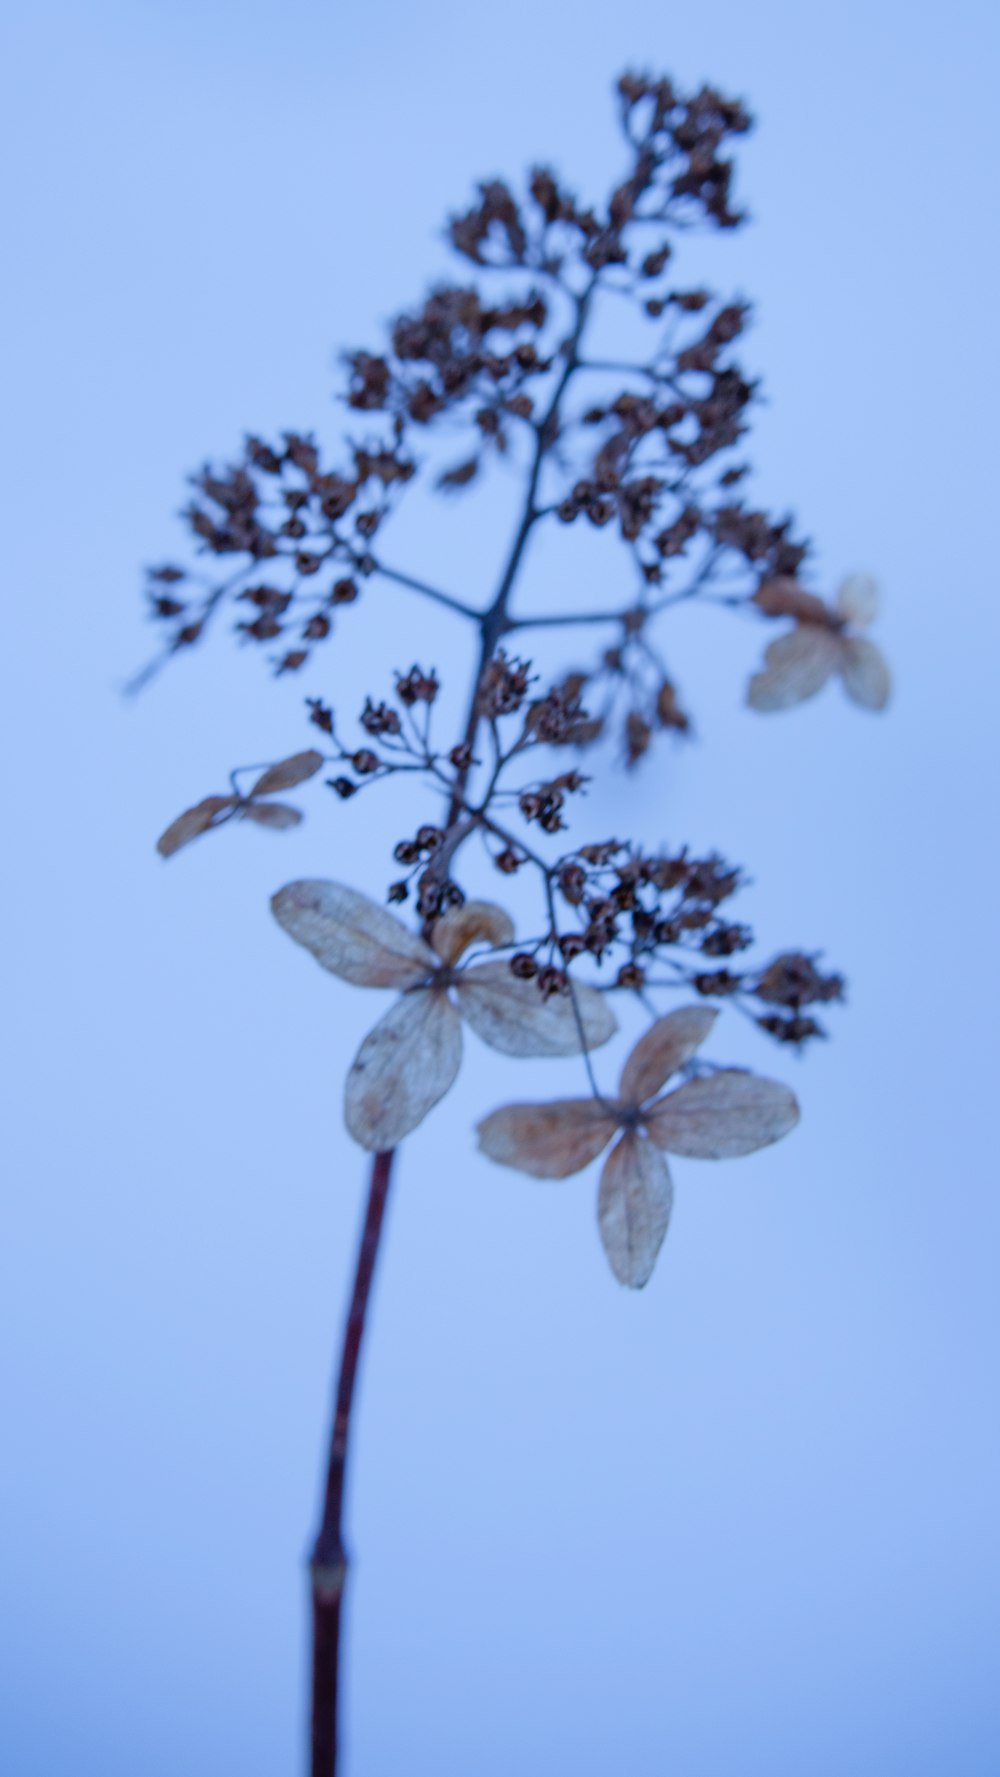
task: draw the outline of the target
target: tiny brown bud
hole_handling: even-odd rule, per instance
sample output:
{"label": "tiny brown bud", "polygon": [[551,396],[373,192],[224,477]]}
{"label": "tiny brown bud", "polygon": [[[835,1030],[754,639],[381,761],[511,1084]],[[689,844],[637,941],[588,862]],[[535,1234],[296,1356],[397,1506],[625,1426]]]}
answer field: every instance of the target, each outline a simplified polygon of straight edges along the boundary
{"label": "tiny brown bud", "polygon": [[618,972],[617,981],[618,986],[625,988],[639,990],[645,983],[645,974],[641,967],[633,962],[624,965]]}
{"label": "tiny brown bud", "polygon": [[333,730],[333,712],[318,698],[310,698],[305,701],[310,710],[310,721],[324,732],[331,734]]}
{"label": "tiny brown bud", "polygon": [[566,961],[570,961],[584,952],[586,945],[584,938],[578,934],[565,934],[559,938],[558,943],[561,954]]}
{"label": "tiny brown bud", "polygon": [[570,905],[577,906],[582,902],[586,881],[586,873],[580,865],[569,863],[560,868],[558,881],[561,893]]}
{"label": "tiny brown bud", "polygon": [[669,945],[677,942],[681,935],[682,928],[679,920],[671,919],[657,922],[654,928],[654,938],[656,943]]}
{"label": "tiny brown bud", "polygon": [[375,754],[367,749],[360,749],[351,758],[351,763],[356,771],[362,775],[370,775],[378,770],[380,762]]}
{"label": "tiny brown bud", "polygon": [[520,952],[511,957],[509,966],[512,974],[519,979],[533,979],[538,971],[536,961],[529,953]]}
{"label": "tiny brown bud", "polygon": [[650,745],[652,733],[649,723],[635,710],[628,713],[625,732],[627,755],[627,760],[630,765],[635,764],[646,752]]}
{"label": "tiny brown bud", "polygon": [[678,703],[675,686],[668,680],[664,680],[657,693],[656,712],[658,720],[662,726],[686,733],[690,727],[690,720]]}
{"label": "tiny brown bud", "polygon": [[698,992],[704,996],[713,996],[720,997],[738,992],[741,985],[741,977],[726,970],[720,970],[712,972],[702,973],[693,977],[692,984]]}
{"label": "tiny brown bud", "polygon": [[570,991],[568,978],[565,971],[551,965],[547,965],[539,970],[537,979],[540,992],[545,999],[557,994],[567,995]]}

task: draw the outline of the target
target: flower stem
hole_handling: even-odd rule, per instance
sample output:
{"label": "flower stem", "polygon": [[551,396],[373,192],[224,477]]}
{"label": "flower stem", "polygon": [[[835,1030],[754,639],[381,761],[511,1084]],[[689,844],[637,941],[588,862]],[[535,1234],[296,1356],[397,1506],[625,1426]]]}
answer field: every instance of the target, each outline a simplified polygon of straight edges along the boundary
{"label": "flower stem", "polygon": [[[588,286],[575,300],[576,313],[573,331],[563,347],[563,364],[547,410],[535,426],[535,446],[528,476],[520,519],[493,603],[480,617],[480,654],[471,693],[463,743],[469,750],[474,746],[479,725],[479,697],[486,671],[499,643],[508,629],[520,627],[508,616],[508,605],[531,531],[541,513],[535,502],[545,460],[558,434],[559,407],[564,393],[579,364],[578,354],[592,296],[598,280],[595,273]],[[468,764],[457,773],[448,809],[446,828],[452,828],[460,813],[471,768]]]}
{"label": "flower stem", "polygon": [[337,1767],[341,1613],[348,1563],[343,1538],[343,1500],[355,1381],[394,1156],[391,1149],[374,1155],[350,1306],[344,1330],[330,1443],[322,1518],[310,1561],[313,1634],[310,1777],[334,1777]]}

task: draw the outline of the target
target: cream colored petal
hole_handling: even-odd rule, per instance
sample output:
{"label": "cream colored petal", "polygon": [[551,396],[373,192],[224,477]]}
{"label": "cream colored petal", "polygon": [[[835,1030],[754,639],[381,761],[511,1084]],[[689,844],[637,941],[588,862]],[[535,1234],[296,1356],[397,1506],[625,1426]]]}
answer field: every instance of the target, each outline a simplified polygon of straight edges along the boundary
{"label": "cream colored petal", "polygon": [[677,1009],[656,1021],[637,1043],[625,1063],[621,1077],[619,1096],[624,1103],[641,1104],[658,1092],[667,1079],[688,1060],[710,1033],[718,1013],[706,1005],[692,1005]]}
{"label": "cream colored petal", "polygon": [[252,797],[270,794],[288,789],[306,781],[317,773],[324,764],[324,755],[315,749],[309,749],[298,753],[266,769],[249,792]]}
{"label": "cream colored petal", "polygon": [[862,626],[871,623],[877,615],[880,605],[880,588],[874,577],[865,573],[856,573],[848,576],[842,581],[837,593],[835,603],[838,614],[850,623]]}
{"label": "cream colored petal", "polygon": [[645,1125],[651,1139],[667,1151],[689,1157],[723,1159],[743,1156],[773,1143],[785,1136],[799,1120],[799,1108],[793,1092],[780,1082],[737,1071],[725,1071],[687,1082],[655,1103],[646,1114]]}
{"label": "cream colored petal", "polygon": [[435,922],[430,940],[433,947],[446,964],[453,965],[475,941],[485,939],[493,948],[509,944],[514,938],[514,924],[503,909],[493,904],[480,901],[468,901],[461,906],[451,909]]}
{"label": "cream colored petal", "polygon": [[845,689],[853,701],[867,709],[879,711],[886,707],[891,693],[891,678],[889,669],[884,657],[876,645],[866,638],[860,637],[844,638],[841,671]]}
{"label": "cream colored petal", "polygon": [[404,995],[366,1037],[347,1076],[345,1088],[345,1120],[349,1132],[360,1145],[373,1153],[394,1147],[419,1124],[452,1085],[460,1066],[462,1042],[460,1017],[443,989],[419,989]]}
{"label": "cream colored petal", "polygon": [[631,1131],[611,1150],[602,1172],[598,1200],[598,1219],[602,1241],[613,1272],[620,1282],[632,1288],[642,1288],[649,1279],[669,1224],[674,1192],[666,1162],[649,1141]]}
{"label": "cream colored petal", "polygon": [[183,812],[164,832],[157,841],[157,851],[164,857],[168,857],[208,829],[222,810],[233,807],[237,800],[236,796],[209,796],[197,805]]}
{"label": "cream colored petal", "polygon": [[614,1136],[618,1121],[591,1097],[534,1104],[514,1104],[500,1108],[479,1123],[477,1131],[481,1150],[495,1161],[541,1178],[565,1178],[590,1164]]}
{"label": "cream colored petal", "polygon": [[324,968],[357,985],[406,988],[426,978],[437,962],[429,947],[389,912],[350,887],[324,880],[303,880],[286,885],[270,901],[274,916],[290,936],[312,953]]}
{"label": "cream colored petal", "polygon": [[605,997],[590,987],[575,985],[574,990],[579,1023],[571,996],[558,994],[543,998],[535,981],[514,978],[506,961],[479,963],[460,975],[455,983],[462,1013],[482,1040],[501,1052],[513,1056],[564,1056],[595,1048],[609,1039],[618,1024]]}
{"label": "cream colored petal", "polygon": [[750,706],[758,711],[769,712],[791,707],[813,696],[822,688],[841,661],[842,640],[835,632],[813,624],[800,624],[790,632],[771,643],[765,651],[765,669],[751,678],[747,699]]}
{"label": "cream colored petal", "polygon": [[278,803],[268,803],[256,804],[252,803],[245,806],[242,811],[242,818],[251,820],[257,824],[277,830],[290,828],[300,823],[302,819],[300,811],[289,805]]}

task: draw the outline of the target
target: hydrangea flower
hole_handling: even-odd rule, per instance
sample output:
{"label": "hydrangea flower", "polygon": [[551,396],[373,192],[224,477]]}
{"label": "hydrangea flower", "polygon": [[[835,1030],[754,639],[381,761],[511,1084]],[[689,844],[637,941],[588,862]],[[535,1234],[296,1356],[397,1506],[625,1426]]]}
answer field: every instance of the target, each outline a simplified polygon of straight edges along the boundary
{"label": "hydrangea flower", "polygon": [[490,1046],[511,1056],[567,1056],[606,1042],[618,1026],[605,997],[594,989],[573,984],[572,995],[544,998],[535,982],[515,978],[505,960],[494,959],[458,966],[469,945],[484,938],[493,949],[511,943],[514,925],[502,908],[486,902],[468,902],[437,919],[428,943],[387,910],[352,888],[331,881],[305,880],[288,884],[271,899],[272,911],[283,929],[335,975],[360,986],[398,988],[402,996],[365,1038],[348,1074],[345,1089],[345,1121],[350,1134],[364,1148],[375,1153],[394,1147],[419,1124],[452,1085],[461,1063],[463,1017]]}
{"label": "hydrangea flower", "polygon": [[324,764],[324,756],[316,749],[309,749],[268,767],[245,796],[234,793],[209,796],[177,817],[158,839],[157,849],[162,857],[169,857],[203,833],[233,818],[246,819],[272,830],[282,830],[298,825],[302,818],[300,811],[291,805],[258,799],[302,784],[314,776]]}
{"label": "hydrangea flower", "polygon": [[665,1095],[657,1097],[668,1078],[686,1063],[710,1032],[717,1013],[709,1007],[693,1006],[674,1011],[652,1025],[625,1060],[616,1101],[592,1098],[503,1106],[478,1125],[480,1147],[491,1159],[541,1178],[563,1178],[584,1169],[614,1140],[600,1178],[598,1218],[602,1241],[614,1275],[624,1284],[637,1289],[648,1281],[668,1227],[674,1191],[663,1151],[689,1157],[718,1159],[742,1156],[777,1141],[794,1127],[800,1114],[794,1094],[782,1083],[732,1069],[690,1079]]}
{"label": "hydrangea flower", "polygon": [[791,707],[817,694],[834,674],[839,674],[848,695],[856,703],[873,711],[884,709],[889,699],[891,684],[889,669],[882,653],[869,638],[853,634],[848,626],[865,627],[875,619],[880,601],[877,582],[867,574],[855,573],[841,583],[832,608],[787,577],[764,582],[755,596],[755,603],[770,616],[794,616],[796,626],[766,648],[764,669],[751,678],[746,699],[752,708],[766,713]]}

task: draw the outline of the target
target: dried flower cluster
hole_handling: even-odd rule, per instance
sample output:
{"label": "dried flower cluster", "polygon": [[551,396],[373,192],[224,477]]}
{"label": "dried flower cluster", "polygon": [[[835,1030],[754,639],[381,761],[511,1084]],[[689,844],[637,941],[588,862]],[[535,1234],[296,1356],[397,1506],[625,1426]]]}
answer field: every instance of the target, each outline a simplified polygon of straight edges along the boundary
{"label": "dried flower cluster", "polygon": [[[662,630],[674,605],[695,600],[789,627],[770,643],[746,693],[751,710],[780,711],[809,698],[836,674],[855,703],[878,711],[890,695],[886,662],[862,630],[876,615],[876,586],[866,574],[848,575],[831,603],[807,585],[808,550],[787,517],[753,509],[737,492],[748,470],[737,457],[757,389],[734,355],[749,318],[746,304],[685,283],[674,260],[687,229],[737,227],[730,144],[751,126],[743,106],[708,87],[684,95],[669,81],[626,75],[617,88],[628,165],[602,204],[584,204],[547,168],[535,168],[519,192],[494,179],[450,225],[451,244],[475,277],[439,287],[397,319],[384,346],[347,355],[345,403],[369,430],[331,461],[312,436],[248,437],[236,463],[197,474],[187,519],[207,571],[168,564],[150,573],[150,594],[170,654],[191,647],[227,609],[242,640],[264,645],[277,672],[303,671],[321,643],[349,646],[348,607],[367,602],[387,580],[477,626],[482,644],[463,726],[440,736],[438,671],[399,662],[351,719],[313,693],[307,717],[324,742],[264,770],[247,790],[209,796],[175,820],[158,843],[164,856],[235,817],[279,830],[299,823],[301,810],[271,797],[309,782],[343,800],[406,772],[436,793],[438,815],[391,840],[384,898],[415,913],[413,926],[350,885],[295,880],[273,897],[281,927],[339,978],[400,995],[362,1042],[344,1088],[347,1129],[373,1153],[392,1149],[424,1119],[458,1076],[464,1022],[488,1045],[513,1056],[581,1056],[591,1087],[586,1098],[497,1110],[478,1125],[485,1153],[539,1177],[580,1171],[613,1141],[600,1181],[598,1225],[615,1276],[632,1287],[646,1283],[668,1223],[672,1188],[663,1153],[718,1158],[749,1152],[786,1134],[798,1116],[793,1094],[773,1081],[695,1059],[723,1003],[780,1043],[800,1046],[824,1032],[815,1010],[842,997],[843,979],[797,948],[751,963],[752,932],[728,911],[742,874],[719,857],[575,831],[591,773],[617,758],[649,769],[656,735],[688,735],[692,720],[662,653]],[[384,552],[386,532],[402,492],[418,481],[452,497],[483,484],[493,471],[521,481],[521,514],[491,599],[479,592],[479,563],[459,593],[398,568]],[[514,611],[511,596],[533,532],[576,525],[611,530],[622,550],[617,602],[602,611]],[[527,872],[538,886],[535,928],[518,937],[504,908],[468,895],[472,842],[501,877]],[[591,662],[543,682],[522,650],[528,631],[557,625],[605,632]],[[615,1035],[614,995],[637,1000],[650,1020],[611,1097],[601,1090],[590,1055]],[[589,355],[595,313],[622,303],[650,329],[649,352],[632,362]],[[664,1014],[661,996],[680,991],[688,1002]],[[683,1083],[660,1097],[666,1078],[680,1071]]]}

